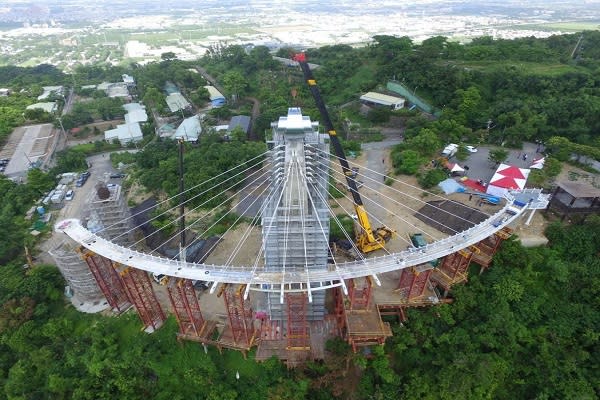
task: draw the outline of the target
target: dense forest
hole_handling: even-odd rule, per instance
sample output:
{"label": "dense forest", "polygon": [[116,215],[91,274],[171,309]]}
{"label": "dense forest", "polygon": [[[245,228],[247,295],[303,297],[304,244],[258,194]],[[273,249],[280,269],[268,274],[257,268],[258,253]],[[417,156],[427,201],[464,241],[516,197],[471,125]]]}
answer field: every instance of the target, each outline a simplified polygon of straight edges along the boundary
{"label": "dense forest", "polygon": [[[521,248],[517,237],[505,242],[489,271],[481,275],[472,270],[467,284],[453,288],[453,303],[408,311],[408,322],[391,321],[395,335],[369,355],[353,353],[339,339],[327,343],[328,359],[289,370],[275,359],[259,364],[232,351],[218,352],[195,343],[176,341],[174,318],[151,336],[140,331],[138,318],[132,312],[118,318],[77,313],[63,298],[64,282],[56,268],[47,264],[25,269],[24,245],[33,248],[36,239],[28,233],[31,224],[23,215],[54,182],[54,174],[86,164],[82,153],[64,152],[52,172],[30,171],[27,184],[19,185],[0,177],[0,228],[4,233],[0,243],[0,399],[182,399],[186,398],[219,399],[594,399],[600,397],[600,369],[596,360],[600,352],[600,220],[594,217],[579,225],[551,224],[546,233],[549,247]],[[566,161],[574,151],[600,160],[600,31],[540,39],[493,40],[483,37],[463,46],[438,36],[417,44],[405,37],[377,36],[371,44],[360,49],[339,45],[307,50],[309,60],[321,66],[314,71],[337,127],[348,119],[369,127],[393,119],[401,120],[410,149],[399,148],[397,167],[405,167],[410,150],[417,161],[427,162],[426,155],[449,140],[502,144],[518,147],[524,141],[543,140],[558,160]],[[261,101],[261,115],[254,123],[255,132],[263,133],[290,106],[299,106],[315,120],[320,119],[299,70],[274,62],[265,47],[215,46],[198,63],[167,59],[145,67],[81,67],[70,77],[48,65],[34,68],[0,67],[0,83],[18,94],[1,99],[0,138],[24,122],[23,107],[34,102],[41,86],[73,82],[98,83],[130,73],[136,77],[140,99],[158,108],[160,91],[168,79],[176,82],[197,105],[206,100],[198,75],[188,70],[199,65],[211,73],[236,100],[213,117],[250,110],[244,99],[249,95]],[[186,146],[186,179],[195,184],[263,153],[265,145],[238,137],[226,142],[211,134],[195,146]],[[435,107],[437,118],[407,111],[359,115],[353,105],[341,107],[357,99],[362,92],[385,86],[388,79],[398,80]],[[129,161],[136,165],[135,177],[148,191],[172,194],[177,189],[166,184],[176,172],[176,145],[171,141],[153,141]],[[92,101],[97,114],[116,112],[116,105],[100,98]],[[572,53],[580,36],[586,52]],[[294,49],[282,49],[278,55],[288,56]]]}
{"label": "dense forest", "polygon": [[393,323],[394,335],[383,348],[375,348],[370,358],[352,353],[344,343],[336,341],[327,344],[331,354],[323,363],[310,363],[302,368],[288,370],[276,360],[258,364],[235,351],[226,351],[221,355],[211,347],[206,354],[200,344],[176,341],[177,326],[173,317],[156,333],[148,335],[140,331],[137,316],[133,313],[117,318],[83,314],[65,306],[62,296],[63,282],[56,268],[39,266],[27,272],[14,262],[3,265],[0,276],[0,398],[11,399],[142,399],[146,398],[167,399],[202,398],[209,399],[456,399],[594,399],[599,396],[600,368],[595,360],[600,352],[598,328],[600,324],[600,240],[596,234],[600,228],[600,219],[591,219],[587,224],[568,227],[552,224],[547,233],[552,244],[547,248],[524,249],[514,240],[506,242],[496,257],[492,268],[482,276],[473,271],[468,284],[454,288],[454,303],[425,309],[412,309],[405,324]]}

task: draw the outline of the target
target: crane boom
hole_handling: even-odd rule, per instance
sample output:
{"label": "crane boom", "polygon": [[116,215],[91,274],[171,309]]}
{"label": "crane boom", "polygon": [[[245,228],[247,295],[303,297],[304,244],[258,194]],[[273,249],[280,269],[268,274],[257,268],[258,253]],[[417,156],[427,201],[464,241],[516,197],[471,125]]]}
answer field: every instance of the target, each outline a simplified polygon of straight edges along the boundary
{"label": "crane boom", "polygon": [[321,116],[326,130],[329,136],[336,155],[340,163],[353,199],[354,206],[358,221],[361,231],[357,233],[356,244],[360,251],[366,253],[384,248],[384,244],[392,237],[392,230],[386,227],[378,228],[374,234],[365,208],[360,195],[353,172],[349,166],[345,153],[336,132],[311,70],[308,64],[304,53],[299,53],[293,57],[299,64]]}

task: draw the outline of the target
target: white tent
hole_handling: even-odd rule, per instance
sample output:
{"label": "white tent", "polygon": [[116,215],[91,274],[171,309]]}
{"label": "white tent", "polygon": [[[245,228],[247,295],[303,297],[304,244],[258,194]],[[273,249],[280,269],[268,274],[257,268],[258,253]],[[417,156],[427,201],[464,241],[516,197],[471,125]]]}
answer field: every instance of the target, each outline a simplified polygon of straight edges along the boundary
{"label": "white tent", "polygon": [[448,162],[447,167],[450,171],[451,172],[464,172],[465,170],[456,163],[449,163]]}
{"label": "white tent", "polygon": [[446,161],[444,165],[445,168],[451,172],[463,172],[466,170],[456,163],[454,163]]}

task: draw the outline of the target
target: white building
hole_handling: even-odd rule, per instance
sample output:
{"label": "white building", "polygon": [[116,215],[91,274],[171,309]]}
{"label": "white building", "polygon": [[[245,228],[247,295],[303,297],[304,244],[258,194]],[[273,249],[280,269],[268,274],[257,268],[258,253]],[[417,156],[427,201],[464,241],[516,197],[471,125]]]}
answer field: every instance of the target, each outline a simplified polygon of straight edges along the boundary
{"label": "white building", "polygon": [[123,74],[122,77],[123,81],[127,86],[128,87],[134,87],[135,85],[135,79],[131,76],[127,74]]}
{"label": "white building", "polygon": [[172,93],[167,96],[165,100],[171,112],[175,112],[186,109],[192,106],[190,104],[187,100],[181,93]]}
{"label": "white building", "polygon": [[44,87],[43,88],[44,92],[36,99],[40,100],[44,100],[52,95],[62,96],[63,94],[63,90],[64,90],[63,86],[46,86]]}
{"label": "white building", "polygon": [[377,105],[381,105],[390,107],[394,110],[397,110],[403,108],[405,104],[405,100],[404,98],[387,95],[375,92],[368,92],[360,97],[361,101],[367,104]]}
{"label": "white building", "polygon": [[197,115],[184,119],[183,121],[177,129],[172,137],[174,139],[183,138],[184,141],[197,141],[202,131],[199,117]]}
{"label": "white building", "polygon": [[141,123],[146,122],[148,121],[148,117],[146,111],[143,109],[139,109],[135,110],[132,110],[125,114],[125,120],[126,124],[135,123]]}
{"label": "white building", "polygon": [[56,102],[42,102],[38,103],[32,104],[25,108],[29,110],[34,109],[41,109],[46,112],[51,113],[55,112],[56,111],[58,107]]}
{"label": "white building", "polygon": [[131,142],[137,143],[143,139],[143,135],[139,123],[128,123],[119,125],[114,129],[108,130],[104,132],[106,142],[112,142],[116,139],[124,146]]}

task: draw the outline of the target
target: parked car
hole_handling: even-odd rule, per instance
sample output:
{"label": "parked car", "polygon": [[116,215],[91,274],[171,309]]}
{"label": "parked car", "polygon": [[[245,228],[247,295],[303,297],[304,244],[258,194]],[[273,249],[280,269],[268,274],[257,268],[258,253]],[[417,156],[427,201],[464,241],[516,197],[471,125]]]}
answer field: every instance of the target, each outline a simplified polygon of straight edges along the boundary
{"label": "parked car", "polygon": [[475,147],[470,145],[468,145],[464,147],[469,151],[469,152],[474,153],[478,151],[479,150]]}
{"label": "parked car", "polygon": [[123,173],[114,173],[110,175],[110,178],[114,178],[116,179],[123,178],[127,175]]}
{"label": "parked car", "polygon": [[73,200],[74,196],[74,192],[73,190],[69,190],[66,192],[65,199],[66,201],[70,201]]}
{"label": "parked car", "polygon": [[83,186],[89,177],[91,175],[89,171],[85,171],[80,175],[75,184],[76,187],[80,187]]}

